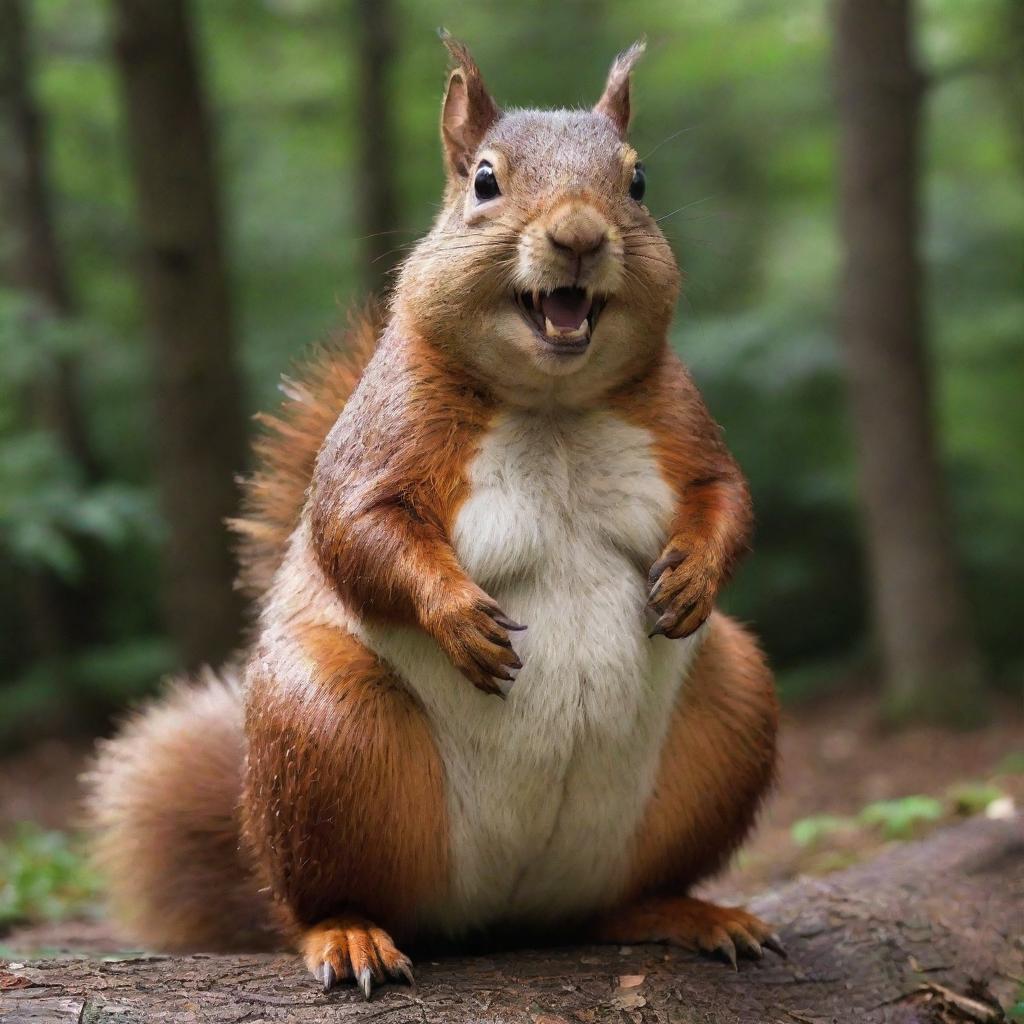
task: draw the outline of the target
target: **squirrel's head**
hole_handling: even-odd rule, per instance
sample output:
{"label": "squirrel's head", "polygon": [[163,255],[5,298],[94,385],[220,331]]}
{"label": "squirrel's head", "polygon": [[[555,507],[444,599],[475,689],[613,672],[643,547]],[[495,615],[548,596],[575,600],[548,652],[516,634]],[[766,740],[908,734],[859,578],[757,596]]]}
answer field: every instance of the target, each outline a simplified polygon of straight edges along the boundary
{"label": "squirrel's head", "polygon": [[443,35],[456,65],[449,75],[440,121],[447,177],[445,203],[433,227],[402,267],[395,310],[430,341],[449,349],[504,396],[524,402],[545,394],[586,401],[636,373],[661,348],[674,308],[681,279],[669,245],[644,204],[645,170],[626,137],[630,118],[630,73],[645,47],[636,43],[614,61],[602,96],[591,110],[500,111],[488,92],[476,63],[462,45]]}

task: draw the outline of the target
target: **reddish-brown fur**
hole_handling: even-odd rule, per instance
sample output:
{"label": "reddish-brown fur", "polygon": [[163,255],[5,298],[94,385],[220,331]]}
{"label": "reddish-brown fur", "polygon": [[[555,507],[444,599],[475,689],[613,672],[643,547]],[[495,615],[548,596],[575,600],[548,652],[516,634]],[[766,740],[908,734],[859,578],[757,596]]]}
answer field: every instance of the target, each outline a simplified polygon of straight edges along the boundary
{"label": "reddish-brown fur", "polygon": [[685,892],[696,882],[720,870],[748,832],[774,777],[778,710],[772,675],[752,635],[726,616],[714,612],[708,625],[708,633],[679,697],[661,755],[661,765],[652,797],[637,834],[629,892],[631,899],[657,894]]}
{"label": "reddish-brown fur", "polygon": [[411,694],[372,653],[344,630],[311,624],[298,630],[293,643],[257,650],[249,671],[247,702],[248,767],[243,801],[246,837],[275,900],[284,931],[295,938],[326,919],[357,908],[401,937],[411,934],[420,902],[446,884],[448,851],[443,772],[427,722]]}
{"label": "reddish-brown fur", "polygon": [[255,949],[280,944],[272,925],[270,900],[260,892],[247,851],[239,848],[240,808],[245,743],[237,673],[229,668],[218,677],[207,671],[194,683],[175,682],[159,700],[130,717],[115,739],[102,742],[90,772],[85,777],[88,813],[96,831],[93,858],[108,880],[115,912],[134,940],[149,947],[178,950],[245,948]]}
{"label": "reddish-brown fur", "polygon": [[281,561],[287,540],[297,524],[320,446],[356,385],[377,344],[384,318],[375,303],[369,303],[363,312],[353,314],[348,328],[302,361],[292,376],[282,378],[281,388],[286,397],[275,413],[261,413],[255,418],[264,430],[252,445],[258,469],[243,480],[242,515],[230,521],[228,525],[240,538],[237,549],[240,566],[238,586],[254,599],[264,594]]}
{"label": "reddish-brown fur", "polygon": [[649,430],[654,439],[654,449],[666,479],[678,494],[678,504],[666,547],[651,572],[652,603],[662,615],[656,630],[672,638],[687,636],[709,617],[717,596],[750,542],[752,511],[748,486],[687,370],[666,346],[648,371],[627,384],[613,396],[613,406],[631,421]]}
{"label": "reddish-brown fur", "polygon": [[432,635],[451,659],[478,687],[496,692],[493,676],[516,663],[500,610],[461,568],[450,545],[450,528],[467,491],[466,469],[494,412],[494,402],[446,353],[393,324],[381,341],[381,357],[372,363],[349,411],[359,425],[355,432],[347,423],[344,443],[329,435],[318,459],[310,495],[309,513],[314,551],[322,569],[346,602],[359,615],[418,625]]}
{"label": "reddish-brown fur", "polygon": [[[139,898],[134,932],[159,946],[248,944],[265,936],[271,895],[279,930],[293,940],[321,981],[405,976],[409,965],[382,927],[403,941],[419,934],[418,915],[428,900],[443,899],[451,872],[444,770],[427,719],[409,688],[350,631],[412,627],[427,632],[473,684],[491,693],[518,663],[507,630],[517,628],[463,570],[451,546],[452,525],[468,493],[467,467],[501,408],[609,408],[650,433],[660,469],[678,499],[663,553],[650,570],[658,632],[674,638],[691,634],[710,616],[705,639],[676,705],[653,794],[636,836],[623,906],[592,927],[593,937],[613,941],[669,941],[704,949],[757,950],[769,927],[746,914],[687,898],[687,887],[719,868],[747,832],[774,772],[776,709],[771,677],[752,639],[736,624],[712,612],[714,601],[749,542],[751,516],[748,489],[693,383],[665,342],[679,279],[668,245],[647,212],[627,196],[637,156],[624,140],[630,112],[629,70],[640,51],[634,48],[617,61],[595,113],[560,114],[558,146],[539,114],[502,119],[468,53],[448,42],[460,66],[451,74],[442,127],[448,173],[445,202],[434,229],[404,265],[388,322],[371,313],[350,331],[346,353],[331,349],[287,384],[288,399],[256,448],[262,467],[247,481],[244,515],[232,525],[241,535],[242,583],[262,607],[261,634],[248,667],[244,738],[236,695],[199,690],[194,723],[180,694],[151,712],[103,751],[94,781],[93,814],[106,831],[100,845],[124,906]],[[549,242],[586,230],[615,257],[600,280],[613,296],[602,315],[607,326],[580,370],[558,376],[509,302],[509,284],[525,244],[535,285],[566,287],[567,256]],[[475,210],[470,176],[482,145],[502,177],[502,199]],[[244,821],[242,851],[232,838]]]}

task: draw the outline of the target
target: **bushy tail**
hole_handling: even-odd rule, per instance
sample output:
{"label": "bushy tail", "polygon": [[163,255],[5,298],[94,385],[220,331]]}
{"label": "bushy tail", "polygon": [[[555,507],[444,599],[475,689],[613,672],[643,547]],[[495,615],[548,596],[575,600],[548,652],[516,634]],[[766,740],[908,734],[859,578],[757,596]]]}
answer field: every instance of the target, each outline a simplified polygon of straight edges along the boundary
{"label": "bushy tail", "polygon": [[252,599],[263,595],[282,559],[286,543],[298,520],[319,449],[345,404],[375,348],[383,325],[383,316],[378,306],[372,303],[352,316],[348,329],[312,354],[297,367],[293,375],[282,378],[281,388],[286,398],[275,413],[256,416],[264,430],[254,443],[257,469],[243,481],[243,514],[228,524],[240,538],[238,553],[240,565],[238,584]]}
{"label": "bushy tail", "polygon": [[[245,751],[242,702],[236,669],[218,675],[208,670],[195,683],[175,682],[164,696],[129,720],[117,736],[100,744],[95,764],[86,776],[87,812],[94,836],[94,856],[107,881],[113,911],[132,938],[145,946],[169,950],[257,949],[277,944],[267,895],[262,893],[240,840],[240,809]],[[318,451],[355,386],[374,349],[382,327],[382,315],[373,304],[351,321],[349,328],[302,363],[293,377],[282,380],[285,398],[276,414],[259,417],[265,431],[255,443],[257,469],[244,482],[243,515],[230,524],[239,536],[240,586],[254,601],[263,594],[282,559],[287,541],[299,518]]]}
{"label": "bushy tail", "polygon": [[261,893],[240,842],[240,804],[244,750],[242,707],[236,675],[206,671],[197,682],[176,681],[159,701],[133,716],[114,739],[101,741],[92,769],[85,775],[87,816],[94,835],[93,856],[106,881],[112,910],[130,938],[145,947],[166,950],[263,949],[278,944],[271,923],[269,899]]}

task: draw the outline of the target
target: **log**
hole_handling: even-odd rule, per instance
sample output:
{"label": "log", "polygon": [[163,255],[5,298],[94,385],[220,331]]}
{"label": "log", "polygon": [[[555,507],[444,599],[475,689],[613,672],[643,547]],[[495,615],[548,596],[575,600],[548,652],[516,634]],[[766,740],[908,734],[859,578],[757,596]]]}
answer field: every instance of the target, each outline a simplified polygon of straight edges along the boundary
{"label": "log", "polygon": [[351,987],[323,995],[293,955],[266,955],[48,959],[0,963],[0,1023],[71,1024],[202,1021],[211,1024],[305,1024],[373,1020],[386,1024],[496,1022],[512,1024],[646,1024],[734,1024],[860,1022],[996,1021],[1005,1019],[995,1000],[1011,1004],[1024,981],[1024,817],[1005,820],[976,819],[942,830],[926,840],[892,847],[874,860],[831,876],[801,879],[753,900],[750,908],[778,925],[790,957],[742,962],[737,973],[725,964],[658,946],[562,948],[423,960],[416,965],[418,987],[384,986],[365,1004]]}

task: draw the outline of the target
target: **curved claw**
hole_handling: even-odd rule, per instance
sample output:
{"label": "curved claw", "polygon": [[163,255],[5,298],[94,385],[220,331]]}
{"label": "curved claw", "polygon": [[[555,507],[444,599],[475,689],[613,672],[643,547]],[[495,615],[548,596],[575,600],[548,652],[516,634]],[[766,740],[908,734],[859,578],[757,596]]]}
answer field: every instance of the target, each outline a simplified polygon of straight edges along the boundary
{"label": "curved claw", "polygon": [[333,988],[336,983],[337,979],[336,973],[333,967],[330,963],[325,962],[322,967],[321,972],[321,977],[324,993],[328,992]]}
{"label": "curved claw", "polygon": [[364,967],[360,973],[358,979],[358,985],[362,993],[365,1000],[370,1001],[372,990],[372,973],[369,967]]}
{"label": "curved claw", "polygon": [[411,966],[411,962],[405,960],[396,965],[396,969],[410,986],[415,987],[415,980]]}
{"label": "curved claw", "polygon": [[762,940],[762,945],[775,953],[783,959],[788,959],[788,953],[781,941],[777,933],[773,933],[766,938]]}
{"label": "curved claw", "polygon": [[738,967],[736,947],[731,938],[727,937],[721,942],[717,948],[717,952],[721,953],[728,961],[731,965],[734,971],[738,971]]}
{"label": "curved claw", "polygon": [[507,630],[514,631],[524,631],[528,628],[526,625],[519,624],[510,619],[503,613],[491,614],[494,621]]}

